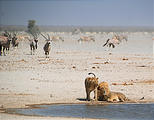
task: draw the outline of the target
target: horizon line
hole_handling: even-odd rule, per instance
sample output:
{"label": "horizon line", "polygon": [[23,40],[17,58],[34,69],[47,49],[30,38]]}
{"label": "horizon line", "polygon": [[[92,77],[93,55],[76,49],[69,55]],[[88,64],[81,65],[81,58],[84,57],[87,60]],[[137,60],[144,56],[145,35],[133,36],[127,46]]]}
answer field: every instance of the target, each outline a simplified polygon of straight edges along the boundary
{"label": "horizon line", "polygon": [[[112,25],[113,26],[107,25],[41,25],[35,24],[38,26],[54,26],[58,27],[56,26],[61,27],[65,27],[63,26],[67,27],[65,26],[70,27],[149,27],[154,28],[154,26],[143,26],[145,25],[141,26],[142,25],[138,26],[140,25],[127,26],[126,24],[126,26],[120,25],[122,26]],[[10,25],[12,24],[8,25],[4,25],[0,24],[0,26],[28,26],[26,25]]]}

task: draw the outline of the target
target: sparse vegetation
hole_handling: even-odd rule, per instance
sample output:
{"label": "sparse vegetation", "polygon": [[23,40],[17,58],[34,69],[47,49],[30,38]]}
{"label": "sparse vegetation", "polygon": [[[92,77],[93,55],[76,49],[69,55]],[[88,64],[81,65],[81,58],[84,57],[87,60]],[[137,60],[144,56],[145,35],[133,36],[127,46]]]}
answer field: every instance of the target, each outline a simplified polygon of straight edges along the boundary
{"label": "sparse vegetation", "polygon": [[28,28],[27,32],[33,36],[35,40],[36,39],[37,39],[40,33],[39,27],[36,25],[36,21],[34,20],[29,20],[28,23],[27,29]]}

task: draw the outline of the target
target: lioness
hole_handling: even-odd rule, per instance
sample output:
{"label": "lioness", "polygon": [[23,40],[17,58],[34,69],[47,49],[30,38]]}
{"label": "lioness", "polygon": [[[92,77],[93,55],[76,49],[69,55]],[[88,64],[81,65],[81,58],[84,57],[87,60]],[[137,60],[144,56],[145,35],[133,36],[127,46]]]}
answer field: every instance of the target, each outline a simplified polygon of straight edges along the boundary
{"label": "lioness", "polygon": [[106,97],[107,95],[107,101],[110,102],[116,102],[114,101],[119,102],[123,102],[127,100],[128,100],[124,94],[119,92],[111,92],[113,91],[109,92],[109,94],[107,94],[105,93]]}
{"label": "lioness", "polygon": [[86,95],[87,95],[86,100],[90,101],[90,94],[93,90],[94,92],[95,100],[97,100],[97,91],[98,81],[98,77],[97,79],[94,73],[88,73],[89,76],[91,74],[95,76],[93,77],[88,77],[85,79],[85,83]]}

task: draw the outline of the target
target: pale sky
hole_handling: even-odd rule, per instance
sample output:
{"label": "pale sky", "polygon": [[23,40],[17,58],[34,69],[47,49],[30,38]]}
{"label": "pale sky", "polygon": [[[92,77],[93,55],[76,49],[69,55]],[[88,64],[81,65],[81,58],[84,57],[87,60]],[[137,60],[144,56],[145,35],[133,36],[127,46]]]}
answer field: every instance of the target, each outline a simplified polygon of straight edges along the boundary
{"label": "pale sky", "polygon": [[0,25],[27,25],[28,21],[32,19],[36,20],[37,24],[40,25],[70,25],[91,26],[154,26],[154,0],[0,0]]}

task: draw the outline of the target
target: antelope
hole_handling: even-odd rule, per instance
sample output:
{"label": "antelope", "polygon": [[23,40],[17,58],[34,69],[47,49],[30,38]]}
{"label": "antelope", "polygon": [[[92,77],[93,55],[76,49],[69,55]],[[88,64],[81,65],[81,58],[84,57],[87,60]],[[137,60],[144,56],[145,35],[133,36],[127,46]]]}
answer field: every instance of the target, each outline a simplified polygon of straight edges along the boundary
{"label": "antelope", "polygon": [[46,42],[43,48],[46,56],[46,58],[50,58],[48,56],[51,49],[51,42],[50,44],[51,40],[49,34],[47,34],[48,36],[48,38],[42,34],[41,34],[46,40]]}
{"label": "antelope", "polygon": [[92,41],[95,42],[95,40],[93,36],[88,36],[90,37],[85,36],[81,36],[79,40],[77,41],[81,43],[82,42],[88,42]]}
{"label": "antelope", "polygon": [[37,49],[38,39],[38,34],[31,34],[33,37],[35,43],[34,47],[35,45],[35,49]]}
{"label": "antelope", "polygon": [[107,39],[106,43],[102,46],[105,47],[107,45],[109,47],[113,46],[111,47],[114,48],[115,48],[115,45],[118,44],[119,44],[119,40],[118,40],[114,38],[115,39]]}
{"label": "antelope", "polygon": [[37,46],[38,40],[37,38],[34,39],[35,45],[36,50],[37,48],[38,44]]}
{"label": "antelope", "polygon": [[34,40],[32,38],[30,41],[30,45],[31,55],[33,55],[35,51],[35,49]]}
{"label": "antelope", "polygon": [[114,48],[115,48],[116,43],[117,44],[119,44],[123,41],[121,40],[125,40],[127,43],[128,39],[127,36],[121,35],[115,35],[111,38],[113,39],[108,39],[106,42],[103,46],[103,47],[107,45],[109,47],[113,46],[111,47]]}
{"label": "antelope", "polygon": [[11,39],[10,36],[6,37],[4,36],[0,36],[0,56],[2,53],[2,48],[3,50],[3,54],[5,57],[6,53],[5,55],[5,50],[8,51],[9,51]]}
{"label": "antelope", "polygon": [[116,40],[119,40],[119,42],[122,42],[124,39],[127,43],[128,39],[127,36],[121,35],[116,35],[112,38],[118,39]]}
{"label": "antelope", "polygon": [[26,35],[18,35],[16,36],[19,41],[23,41],[28,39],[30,37]]}
{"label": "antelope", "polygon": [[52,41],[57,41],[62,40],[60,41],[64,42],[64,39],[62,37],[58,36],[53,36],[51,37]]}
{"label": "antelope", "polygon": [[31,55],[33,55],[35,51],[35,48],[34,39],[32,39],[28,37],[25,38],[28,39],[30,43],[29,42],[31,53]]}
{"label": "antelope", "polygon": [[30,42],[30,46],[31,54],[32,56],[35,51],[35,49],[37,49],[38,45],[37,47],[38,39],[37,40],[38,36],[31,35],[33,36],[33,39],[32,39],[28,36],[25,37],[26,40],[27,38]]}
{"label": "antelope", "polygon": [[19,41],[16,34],[15,33],[12,39],[12,46],[14,47],[18,47]]}

